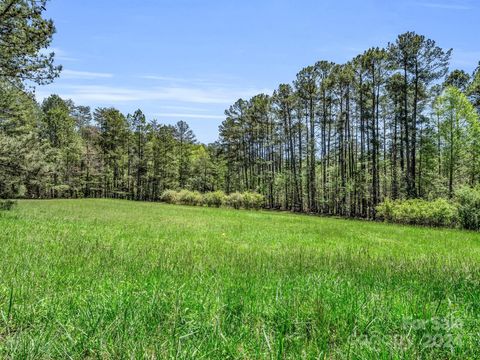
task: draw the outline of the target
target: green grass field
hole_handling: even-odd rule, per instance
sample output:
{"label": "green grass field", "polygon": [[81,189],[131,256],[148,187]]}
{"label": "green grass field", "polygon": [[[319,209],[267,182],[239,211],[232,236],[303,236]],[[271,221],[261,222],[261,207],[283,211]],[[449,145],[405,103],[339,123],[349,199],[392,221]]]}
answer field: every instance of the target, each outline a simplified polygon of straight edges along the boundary
{"label": "green grass field", "polygon": [[21,201],[14,211],[0,213],[0,358],[30,359],[99,358],[103,359],[136,358],[161,359],[166,358],[321,359],[462,358],[480,358],[480,234],[455,230],[420,228],[269,212],[254,212],[108,200],[57,200],[53,201]]}

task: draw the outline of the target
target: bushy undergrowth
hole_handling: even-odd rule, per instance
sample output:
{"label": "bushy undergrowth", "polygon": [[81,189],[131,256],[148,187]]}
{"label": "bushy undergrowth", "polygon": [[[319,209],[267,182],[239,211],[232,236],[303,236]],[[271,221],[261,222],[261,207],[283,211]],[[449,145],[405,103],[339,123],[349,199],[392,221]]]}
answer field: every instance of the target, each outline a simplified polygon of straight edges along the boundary
{"label": "bushy undergrowth", "polygon": [[[450,201],[442,198],[430,201],[422,199],[394,200],[387,199],[376,208],[377,218],[388,222],[411,225],[417,225],[439,227],[460,227],[472,230],[480,230],[480,188],[473,189],[465,186],[456,192],[456,198]],[[166,190],[161,197],[162,201],[168,203],[195,206],[222,207],[228,207],[236,209],[261,209],[265,202],[264,195],[252,192],[236,192],[229,194],[219,191],[203,193],[187,190]]]}
{"label": "bushy undergrowth", "polygon": [[394,201],[387,199],[376,208],[378,218],[389,222],[416,225],[454,227],[458,226],[465,229],[472,230],[480,230],[480,187],[475,188],[465,187],[461,187],[455,194],[455,198],[450,201],[443,199],[437,199],[432,201],[428,201],[420,199],[400,200]]}
{"label": "bushy undergrowth", "polygon": [[203,197],[204,199],[204,204],[210,207],[220,207],[225,203],[226,197],[225,193],[222,191],[217,191],[213,192],[205,193]]}
{"label": "bushy undergrowth", "polygon": [[243,193],[244,200],[244,204],[245,208],[250,209],[254,209],[258,210],[259,209],[263,206],[265,199],[263,195],[257,193],[251,192],[247,192]]}
{"label": "bushy undergrowth", "polygon": [[454,227],[458,222],[458,210],[456,206],[444,199],[437,199],[433,201],[428,201],[421,199],[399,200],[394,201],[387,199],[376,208],[378,218],[390,222],[413,225],[437,226]]}
{"label": "bushy undergrowth", "polygon": [[165,190],[161,196],[161,200],[164,202],[172,204],[176,204],[178,202],[178,198],[177,196],[178,192],[173,190]]}
{"label": "bushy undergrowth", "polygon": [[234,192],[234,193],[229,194],[226,199],[226,205],[235,209],[239,209],[243,207],[244,205],[244,198],[243,194],[238,192]]}
{"label": "bushy undergrowth", "polygon": [[167,203],[196,206],[221,207],[221,206],[230,207],[236,209],[260,209],[264,203],[264,196],[258,193],[250,192],[241,193],[237,192],[229,194],[228,195],[221,191],[210,192],[202,194],[202,193],[186,190],[177,191],[171,190],[166,190],[162,195],[161,200]]}
{"label": "bushy undergrowth", "polygon": [[185,190],[181,190],[177,195],[178,199],[178,203],[184,205],[196,206],[204,204],[203,203],[203,195],[198,192]]}
{"label": "bushy undergrowth", "polygon": [[480,230],[480,188],[473,189],[468,187],[462,187],[456,194],[458,205],[459,222],[463,228],[471,230]]}
{"label": "bushy undergrowth", "polygon": [[17,201],[13,200],[6,199],[8,200],[0,200],[0,211],[7,211],[11,210],[17,205]]}

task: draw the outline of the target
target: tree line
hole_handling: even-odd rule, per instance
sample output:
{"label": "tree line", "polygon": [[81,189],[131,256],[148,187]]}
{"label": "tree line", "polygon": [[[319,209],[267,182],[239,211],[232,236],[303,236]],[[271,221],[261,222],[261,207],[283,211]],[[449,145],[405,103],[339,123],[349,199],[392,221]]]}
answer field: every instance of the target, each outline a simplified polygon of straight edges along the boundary
{"label": "tree line", "polygon": [[433,40],[412,32],[402,34],[384,48],[371,48],[343,65],[323,60],[301,69],[292,84],[282,84],[271,94],[259,94],[247,100],[240,99],[227,109],[219,131],[219,141],[208,145],[198,143],[188,124],[182,121],[173,126],[147,120],[141,110],[126,115],[114,108],[90,108],[53,95],[38,104],[29,85],[49,83],[59,76],[62,68],[54,65],[54,54],[44,54],[55,31],[53,22],[43,18],[46,1],[2,0],[0,8],[0,197],[56,198],[102,197],[157,201],[166,190],[187,189],[202,192],[257,192],[264,195],[267,208],[356,217],[375,218],[378,204],[387,199],[425,199],[452,198],[460,185],[477,186],[480,180],[480,133],[478,115],[480,111],[480,65],[472,74],[448,68],[452,50],[439,47]]}
{"label": "tree line", "polygon": [[225,183],[227,191],[257,190],[267,197],[268,207],[344,216],[374,218],[377,205],[385,199],[396,199],[453,197],[456,189],[462,185],[476,186],[479,181],[479,101],[480,67],[471,75],[461,70],[447,71],[452,50],[443,50],[432,40],[413,32],[408,32],[398,36],[396,40],[383,48],[372,48],[343,65],[323,60],[300,70],[292,84],[281,84],[272,95],[259,94],[248,100],[240,99],[226,111],[226,118],[220,129],[220,142],[225,156],[227,168]]}
{"label": "tree line", "polygon": [[213,145],[199,144],[188,124],[182,121],[173,126],[160,124],[155,121],[147,122],[145,115],[139,110],[126,116],[114,108],[97,108],[92,113],[88,107],[75,105],[72,101],[62,99],[56,95],[51,95],[39,105],[31,98],[23,98],[19,111],[26,111],[26,103],[32,108],[25,118],[12,117],[7,121],[0,121],[1,134],[0,149],[0,165],[7,170],[0,177],[0,193],[2,197],[59,198],[103,197],[153,201],[160,200],[162,193],[169,189],[189,189],[204,192],[217,190],[220,186],[219,165],[214,161],[218,149]]}
{"label": "tree line", "polygon": [[116,108],[98,108],[93,111],[88,107],[74,104],[71,100],[52,95],[39,104],[35,99],[32,85],[41,85],[50,83],[61,74],[62,67],[54,65],[54,54],[45,51],[50,45],[55,29],[53,21],[45,18],[47,0],[0,0],[0,198],[26,197],[30,198],[85,197],[105,197],[144,200],[159,200],[164,190],[187,188],[204,192],[218,190],[221,176],[216,154],[218,150],[215,145],[204,145],[197,143],[194,135],[186,122],[180,121],[174,126],[160,124],[154,121],[149,122],[140,110],[128,115],[123,114]]}

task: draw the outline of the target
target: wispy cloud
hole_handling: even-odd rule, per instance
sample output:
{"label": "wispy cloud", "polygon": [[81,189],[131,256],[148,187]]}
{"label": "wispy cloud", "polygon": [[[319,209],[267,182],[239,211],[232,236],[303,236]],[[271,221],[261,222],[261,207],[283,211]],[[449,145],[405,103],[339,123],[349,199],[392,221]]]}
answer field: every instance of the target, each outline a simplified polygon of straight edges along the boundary
{"label": "wispy cloud", "polygon": [[66,85],[60,88],[57,88],[57,92],[64,98],[70,98],[79,103],[111,104],[129,102],[154,101],[168,101],[184,103],[209,104],[229,104],[240,98],[247,98],[259,93],[270,93],[271,91],[267,89],[246,89],[222,88],[213,88],[207,87],[203,88],[170,86],[145,88],[135,88],[108,86],[92,85]]}
{"label": "wispy cloud", "polygon": [[45,54],[55,53],[55,59],[58,61],[77,61],[80,59],[70,56],[68,53],[61,49],[57,47],[50,47],[46,49],[44,49],[41,51],[44,55]]}
{"label": "wispy cloud", "polygon": [[66,79],[89,79],[108,78],[112,78],[114,74],[106,73],[95,72],[83,71],[78,71],[74,70],[64,69],[61,74],[62,77]]}
{"label": "wispy cloud", "polygon": [[428,2],[424,3],[423,2],[421,3],[417,3],[417,5],[425,7],[437,9],[456,10],[468,10],[472,9],[471,6],[466,5],[462,4],[449,2],[450,3],[432,3]]}
{"label": "wispy cloud", "polygon": [[174,111],[194,112],[203,112],[207,110],[201,107],[182,106],[176,105],[163,105],[159,107],[163,110]]}
{"label": "wispy cloud", "polygon": [[150,80],[165,83],[169,83],[173,84],[180,83],[185,84],[208,85],[212,86],[215,85],[220,86],[223,84],[230,84],[234,82],[238,83],[241,79],[235,76],[224,74],[215,73],[202,76],[183,77],[160,74],[147,74],[139,75],[138,78],[146,80]]}
{"label": "wispy cloud", "polygon": [[223,119],[226,117],[222,115],[203,114],[187,113],[189,114],[183,113],[155,113],[151,115],[162,118],[173,117],[171,118],[176,118],[203,119]]}
{"label": "wispy cloud", "polygon": [[176,77],[171,76],[151,75],[141,75],[140,77],[141,79],[152,80],[162,81],[173,82],[195,82],[199,79],[191,79]]}

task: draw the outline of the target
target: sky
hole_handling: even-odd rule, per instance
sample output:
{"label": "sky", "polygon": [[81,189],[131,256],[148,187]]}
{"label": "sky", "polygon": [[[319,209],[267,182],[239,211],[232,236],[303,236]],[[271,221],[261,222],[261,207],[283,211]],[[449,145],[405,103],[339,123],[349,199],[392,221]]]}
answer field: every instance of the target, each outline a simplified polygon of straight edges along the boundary
{"label": "sky", "polygon": [[208,143],[217,140],[219,125],[224,118],[224,111],[239,98],[248,98],[259,93],[271,93],[279,84],[292,82],[299,70],[320,60],[326,60],[343,63],[373,46],[385,46],[403,32],[414,31],[435,40],[440,47],[454,49],[450,69],[457,68],[472,72],[480,60],[480,0],[232,0],[51,0],[48,4],[47,16],[53,19],[57,29],[51,47],[56,54],[56,62],[64,67],[61,77],[52,84],[36,88],[39,101],[53,93],[73,100],[76,104],[97,107],[115,107],[127,114],[140,108],[150,120],[172,124],[182,120],[187,121],[200,142]]}

